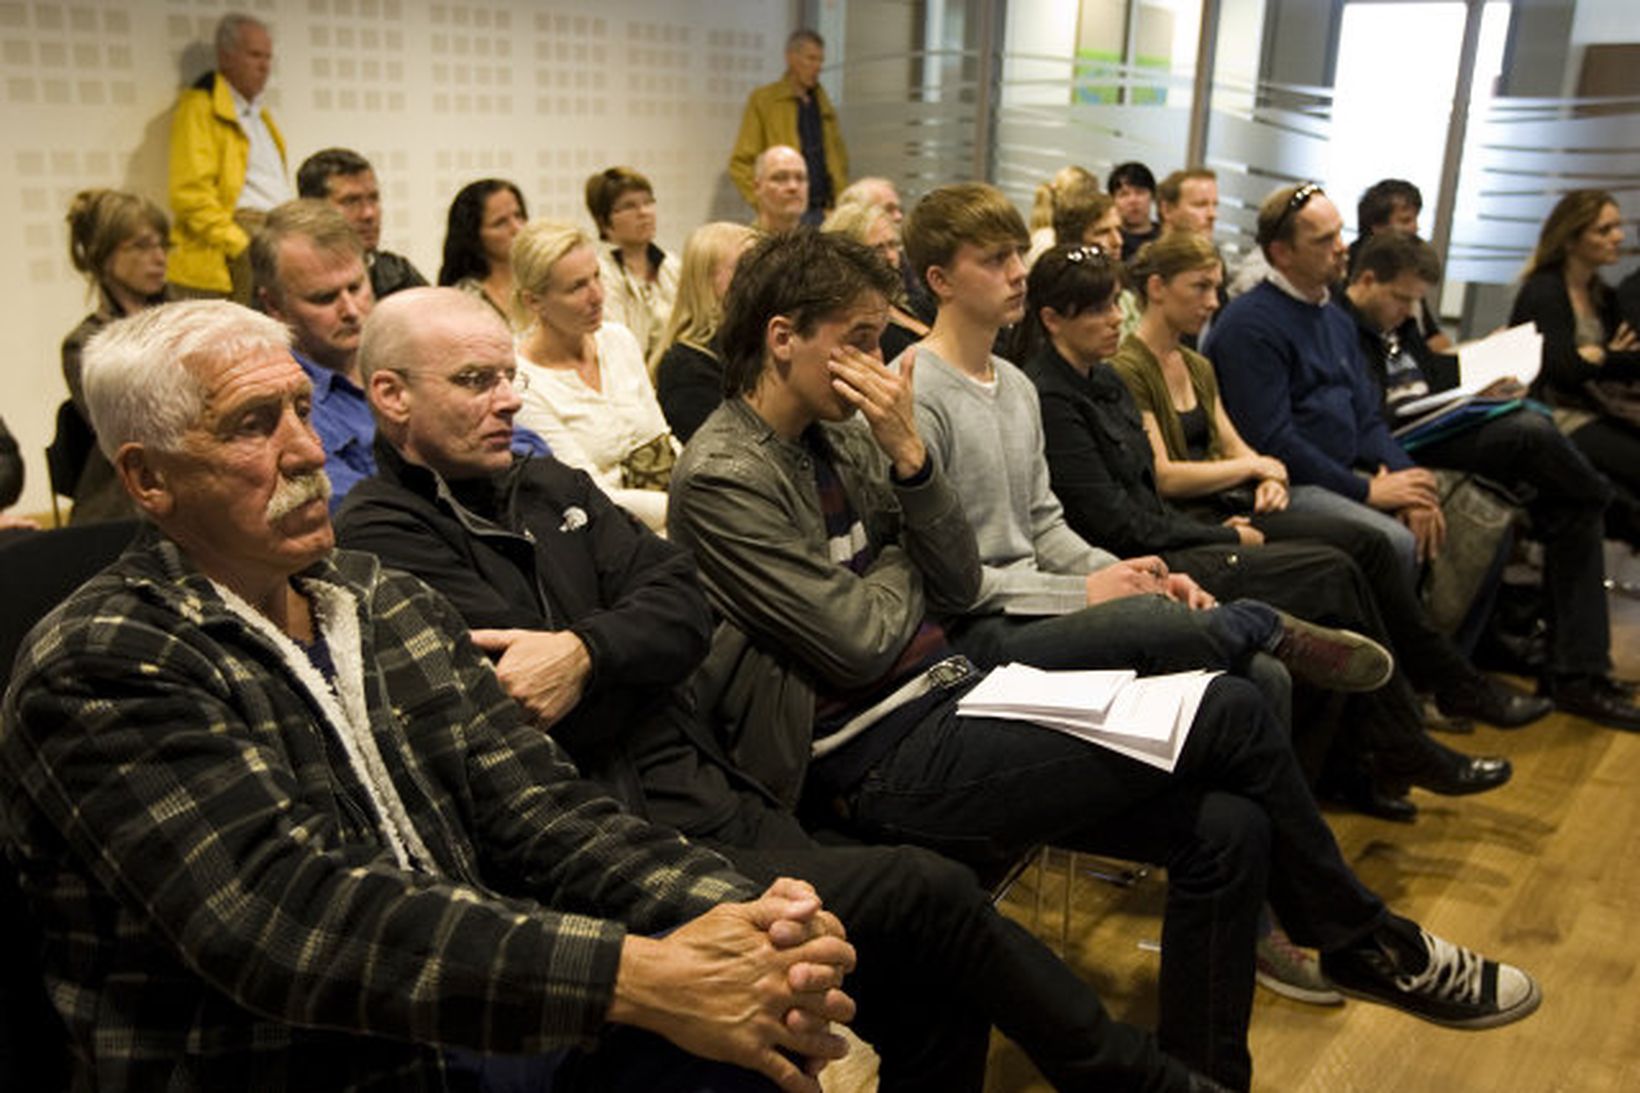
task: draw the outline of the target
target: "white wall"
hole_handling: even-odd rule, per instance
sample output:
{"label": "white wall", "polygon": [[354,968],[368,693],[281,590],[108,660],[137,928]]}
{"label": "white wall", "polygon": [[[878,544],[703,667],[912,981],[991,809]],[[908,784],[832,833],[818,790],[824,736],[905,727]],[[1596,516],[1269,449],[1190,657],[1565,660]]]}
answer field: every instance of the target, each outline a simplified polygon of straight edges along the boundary
{"label": "white wall", "polygon": [[1633,43],[1640,40],[1640,23],[1633,0],[1575,0],[1571,39],[1574,45]]}
{"label": "white wall", "polygon": [[59,341],[89,309],[83,283],[68,263],[64,215],[73,193],[87,186],[115,186],[143,192],[165,205],[166,143],[176,91],[214,63],[207,44],[216,19],[234,5],[268,21],[274,33],[276,62],[268,99],[289,143],[290,169],[325,145],[351,145],[373,161],[384,189],[384,247],[406,253],[429,278],[435,277],[448,200],[463,183],[485,175],[509,177],[521,186],[532,214],[585,219],[581,185],[589,174],[615,162],[633,165],[652,177],[660,202],[661,245],[675,249],[692,227],[712,217],[746,215],[723,171],[746,92],[778,75],[794,12],[791,0],[481,0],[0,0],[0,321],[10,334],[9,360],[0,374],[0,411],[28,459],[28,483],[19,511],[49,510],[43,455],[56,405],[67,395],[60,374]]}

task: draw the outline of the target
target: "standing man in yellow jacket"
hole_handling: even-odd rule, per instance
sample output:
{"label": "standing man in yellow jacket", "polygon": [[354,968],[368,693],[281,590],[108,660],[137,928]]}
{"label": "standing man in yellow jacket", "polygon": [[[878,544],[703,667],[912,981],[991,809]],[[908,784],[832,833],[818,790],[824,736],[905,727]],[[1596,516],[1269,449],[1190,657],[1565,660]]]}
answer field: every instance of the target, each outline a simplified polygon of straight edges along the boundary
{"label": "standing man in yellow jacket", "polygon": [[249,303],[252,289],[248,245],[268,210],[294,197],[288,178],[283,137],[260,100],[271,70],[272,42],[268,26],[250,15],[231,12],[222,17],[215,34],[217,66],[180,95],[171,130],[169,196],[173,214],[172,245],[167,274],[177,296],[229,297],[239,303]]}
{"label": "standing man in yellow jacket", "polygon": [[787,71],[779,80],[754,90],[749,96],[729,166],[730,177],[748,204],[756,205],[755,163],[760,153],[773,146],[785,145],[799,150],[806,162],[810,184],[805,223],[818,224],[848,183],[847,152],[840,133],[835,109],[817,79],[824,62],[824,41],[815,30],[804,28],[794,31],[788,39],[785,52]]}

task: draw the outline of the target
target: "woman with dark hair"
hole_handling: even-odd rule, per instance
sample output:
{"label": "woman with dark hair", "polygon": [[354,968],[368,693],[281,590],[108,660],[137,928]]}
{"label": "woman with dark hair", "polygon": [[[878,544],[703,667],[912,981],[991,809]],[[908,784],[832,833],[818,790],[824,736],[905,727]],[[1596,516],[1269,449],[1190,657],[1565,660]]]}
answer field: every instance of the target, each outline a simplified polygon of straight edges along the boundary
{"label": "woman with dark hair", "polygon": [[653,357],[676,300],[680,275],[679,261],[662,250],[655,242],[657,226],[656,199],[650,179],[630,167],[613,166],[589,177],[585,186],[586,205],[599,234],[599,257],[607,317],[633,332],[648,359]]}
{"label": "woman with dark hair", "polygon": [[74,486],[70,524],[123,519],[134,515],[133,506],[107,460],[96,447],[81,380],[83,348],[92,336],[111,322],[165,301],[169,225],[166,215],[153,201],[135,194],[108,189],[92,189],[76,194],[67,216],[71,262],[84,275],[98,306],[63,340],[61,354],[63,375],[83,429],[78,442],[89,450]]}
{"label": "woman with dark hair", "polygon": [[529,318],[516,304],[511,259],[511,244],[528,219],[524,196],[514,183],[492,177],[470,183],[460,190],[450,205],[438,285],[456,287],[489,303],[516,332],[528,324]]}
{"label": "woman with dark hair", "polygon": [[1557,426],[1620,490],[1607,511],[1607,533],[1631,543],[1640,543],[1640,335],[1620,317],[1616,294],[1600,275],[1600,268],[1616,263],[1624,237],[1621,213],[1613,195],[1601,190],[1573,190],[1560,199],[1546,219],[1511,312],[1510,324],[1534,321],[1543,337],[1542,366],[1530,392],[1554,407]]}

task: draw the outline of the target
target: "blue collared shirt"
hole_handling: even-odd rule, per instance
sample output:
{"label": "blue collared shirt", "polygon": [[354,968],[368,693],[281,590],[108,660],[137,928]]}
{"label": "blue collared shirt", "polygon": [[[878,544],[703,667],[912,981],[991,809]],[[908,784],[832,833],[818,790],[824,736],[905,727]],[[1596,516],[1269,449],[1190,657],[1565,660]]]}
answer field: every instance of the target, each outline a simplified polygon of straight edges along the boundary
{"label": "blue collared shirt", "polygon": [[373,475],[376,469],[372,448],[375,430],[373,417],[363,390],[340,374],[310,360],[293,350],[292,355],[314,385],[311,422],[321,441],[326,457],[325,468],[332,487],[330,507],[333,514],[356,482]]}
{"label": "blue collared shirt", "polygon": [[[332,487],[330,508],[333,515],[351,488],[360,481],[375,474],[376,466],[373,452],[374,420],[364,392],[344,376],[312,361],[293,350],[292,355],[313,384],[312,424],[320,439],[326,455],[325,468]],[[550,448],[541,435],[515,424],[510,450],[520,455],[543,456],[550,454]]]}

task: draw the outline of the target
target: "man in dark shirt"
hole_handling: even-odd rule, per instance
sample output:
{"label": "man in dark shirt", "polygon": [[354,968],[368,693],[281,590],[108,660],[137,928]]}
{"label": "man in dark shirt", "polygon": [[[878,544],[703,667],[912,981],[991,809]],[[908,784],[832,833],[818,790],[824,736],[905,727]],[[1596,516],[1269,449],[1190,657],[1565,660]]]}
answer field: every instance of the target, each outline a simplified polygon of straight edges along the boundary
{"label": "man in dark shirt", "polygon": [[1146,243],[1156,238],[1160,233],[1161,228],[1152,215],[1157,184],[1153,173],[1145,164],[1133,161],[1117,165],[1111,172],[1107,181],[1107,191],[1113,200],[1121,222],[1122,244],[1121,259],[1126,262]]}
{"label": "man in dark shirt", "polygon": [[848,161],[836,113],[818,78],[824,63],[824,40],[813,29],[799,28],[788,37],[785,54],[786,72],[776,81],[753,90],[748,98],[728,169],[732,180],[749,203],[756,204],[754,165],[760,153],[781,144],[796,149],[806,165],[809,181],[807,200],[802,216],[805,223],[818,224],[848,182]]}
{"label": "man in dark shirt", "polygon": [[[1404,179],[1386,178],[1367,188],[1357,203],[1357,236],[1348,248],[1348,272],[1353,275],[1357,268],[1361,249],[1373,235],[1388,232],[1409,235],[1418,235],[1418,222],[1422,207],[1422,191],[1414,184]],[[1449,353],[1453,347],[1452,341],[1442,330],[1425,297],[1418,301],[1417,317],[1419,334],[1433,353]]]}
{"label": "man in dark shirt", "polygon": [[[1475,417],[1455,432],[1417,446],[1414,455],[1423,465],[1468,471],[1526,489],[1534,532],[1545,544],[1545,588],[1551,637],[1547,685],[1561,709],[1619,728],[1640,729],[1640,710],[1609,679],[1609,617],[1603,581],[1603,516],[1612,488],[1581,452],[1561,434],[1547,414],[1527,405],[1490,417]],[[1354,321],[1364,365],[1371,370],[1391,426],[1409,417],[1397,410],[1411,398],[1428,393],[1436,358],[1418,327],[1417,306],[1440,276],[1440,262],[1431,246],[1413,235],[1385,231],[1366,240],[1339,303]],[[1518,397],[1525,392],[1516,384],[1495,393]]]}
{"label": "man in dark shirt", "polygon": [[297,183],[299,197],[326,200],[341,213],[358,235],[363,246],[374,296],[378,300],[403,289],[426,285],[427,281],[406,257],[380,249],[381,219],[380,188],[371,164],[359,154],[348,149],[330,148],[313,154],[298,168]]}

